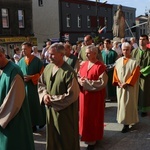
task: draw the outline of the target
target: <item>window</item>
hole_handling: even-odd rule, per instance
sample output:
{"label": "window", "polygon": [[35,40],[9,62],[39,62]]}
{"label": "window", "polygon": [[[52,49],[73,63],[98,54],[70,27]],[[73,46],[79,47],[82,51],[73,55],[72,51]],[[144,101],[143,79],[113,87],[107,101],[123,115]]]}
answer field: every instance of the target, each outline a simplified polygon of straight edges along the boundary
{"label": "window", "polygon": [[8,9],[1,9],[2,15],[2,27],[5,28],[9,28],[9,20]]}
{"label": "window", "polygon": [[77,19],[78,23],[78,28],[81,28],[81,23],[82,19],[81,15],[78,15]]}
{"label": "window", "polygon": [[89,4],[87,7],[87,9],[90,9],[91,8]]}
{"label": "window", "polygon": [[78,8],[81,8],[81,4],[78,4]]}
{"label": "window", "polygon": [[67,14],[66,19],[66,23],[67,27],[70,27],[71,15],[69,14]]}
{"label": "window", "polygon": [[87,16],[87,27],[90,28],[91,27],[90,16]]}
{"label": "window", "polygon": [[70,7],[70,5],[67,1],[66,6],[66,7]]}
{"label": "window", "polygon": [[22,10],[18,10],[18,18],[19,28],[24,28],[24,11]]}
{"label": "window", "polygon": [[41,8],[43,5],[43,0],[38,0],[38,3]]}

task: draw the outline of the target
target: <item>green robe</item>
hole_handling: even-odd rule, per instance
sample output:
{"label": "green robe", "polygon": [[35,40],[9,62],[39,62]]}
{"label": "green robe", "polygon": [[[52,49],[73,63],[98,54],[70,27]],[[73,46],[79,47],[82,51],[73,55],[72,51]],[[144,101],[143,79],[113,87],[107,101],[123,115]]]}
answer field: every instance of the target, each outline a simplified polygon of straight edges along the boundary
{"label": "green robe", "polygon": [[[114,70],[113,66],[116,60],[118,55],[117,54],[114,50],[109,50],[109,51],[108,55],[105,50],[102,50],[102,56],[104,63],[105,65],[106,63],[107,69],[108,78],[107,89],[107,98],[115,98],[116,96],[116,87],[112,85],[113,73],[113,68]],[[111,66],[108,65],[113,65]]]}
{"label": "green robe", "polygon": [[65,62],[64,63],[58,71],[52,77],[52,73],[54,68],[54,64],[51,64],[47,65],[39,81],[39,89],[40,99],[42,102],[42,99],[45,94],[49,94],[51,97],[51,107],[47,107],[47,150],[79,150],[79,142],[78,121],[78,103],[79,87],[76,79],[75,76],[74,70]]}
{"label": "green robe", "polygon": [[149,93],[150,85],[150,49],[145,50],[143,51],[139,49],[134,49],[132,52],[132,57],[136,58],[136,59],[138,62],[140,66],[141,71],[140,69],[141,75],[139,81],[139,110],[142,112],[149,112],[150,110],[150,91]]}
{"label": "green robe", "polygon": [[[45,125],[46,121],[46,114],[45,107],[40,105],[38,92],[37,87],[37,85],[34,85],[32,81],[31,80],[27,82],[25,82],[26,92],[27,93],[27,97],[29,104],[30,111],[32,123],[33,127],[35,125]],[[18,65],[19,65],[23,73],[23,75],[33,75],[39,73],[39,75],[43,66],[43,64],[41,60],[39,58],[35,57],[34,56],[33,60],[32,60],[28,66],[25,62],[25,58],[23,58],[20,60]]]}
{"label": "green robe", "polygon": [[[0,126],[0,150],[34,150],[34,144],[32,132],[31,120],[29,112],[28,102],[27,101],[25,97],[23,101],[23,102],[19,110],[17,111],[18,113],[10,119],[8,123],[4,126]],[[21,89],[25,90],[23,80],[23,76],[21,71],[19,67],[12,62],[8,62],[4,69],[0,75],[0,109],[1,107],[0,116],[0,123],[2,123],[3,118],[9,116],[10,113],[15,106],[14,105],[12,101],[13,99],[17,104],[17,100],[19,100],[18,95],[19,94],[15,92],[21,92],[22,95],[23,91]],[[9,99],[9,103],[7,106],[9,107],[5,107],[4,113],[2,114],[2,108],[4,106],[4,102],[8,101]],[[17,86],[19,80],[14,81],[16,77],[16,76],[20,78],[20,81],[22,86],[20,87]],[[8,109],[11,110],[7,113],[9,114],[6,113]],[[16,83],[14,84],[12,86],[12,83]],[[8,95],[13,95],[13,97]],[[24,95],[25,93],[25,91],[24,90]],[[4,116],[2,115],[7,114]],[[21,91],[19,91],[20,88]]]}

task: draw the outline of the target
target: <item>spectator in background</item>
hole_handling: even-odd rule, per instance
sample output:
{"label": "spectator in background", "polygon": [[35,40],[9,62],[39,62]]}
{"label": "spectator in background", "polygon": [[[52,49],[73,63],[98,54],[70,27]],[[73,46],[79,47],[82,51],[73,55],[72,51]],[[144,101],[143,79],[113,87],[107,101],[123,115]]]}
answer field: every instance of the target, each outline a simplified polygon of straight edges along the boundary
{"label": "spectator in background", "polygon": [[41,59],[41,55],[38,51],[38,50],[37,46],[33,46],[32,49],[33,52],[31,54],[39,58],[40,59]]}
{"label": "spectator in background", "polygon": [[70,44],[66,44],[64,45],[65,51],[64,61],[68,63],[77,73],[79,69],[79,63],[78,59],[75,55],[71,54],[71,45]]}
{"label": "spectator in background", "polygon": [[114,40],[112,50],[116,51],[118,55],[118,58],[122,56],[122,51],[120,47],[119,48],[119,44],[116,40],[115,42]]}
{"label": "spectator in background", "polygon": [[86,45],[83,45],[79,53],[78,57],[79,61],[81,64],[85,61],[87,60],[85,51],[87,46],[92,45],[93,41],[91,36],[90,35],[86,35],[84,38],[84,44]]}
{"label": "spectator in background", "polygon": [[32,128],[31,121],[28,104],[25,94],[25,88],[23,80],[23,75],[19,67],[12,62],[8,60],[5,56],[5,52],[3,48],[1,46],[0,48],[0,149],[3,150],[34,150],[34,144],[32,132]]}
{"label": "spectator in background", "polygon": [[130,43],[132,47],[132,50],[138,48],[138,45],[137,45],[135,37],[131,37],[130,39]]}
{"label": "spectator in background", "polygon": [[51,41],[47,41],[46,43],[46,47],[43,48],[41,55],[41,58],[43,61],[45,67],[49,62],[49,55],[47,51],[51,44]]}
{"label": "spectator in background", "polygon": [[14,61],[17,65],[22,56],[22,52],[21,54],[19,47],[15,47],[17,48],[14,48],[14,57],[13,55]]}
{"label": "spectator in background", "polygon": [[129,131],[129,125],[133,125],[137,123],[139,121],[138,114],[138,84],[139,84],[138,80],[140,73],[140,68],[138,64],[137,63],[136,59],[132,58],[131,57],[131,45],[127,42],[126,42],[122,44],[122,52],[124,56],[118,59],[116,62],[114,70],[113,79],[113,83],[116,87],[117,85],[117,98],[118,104],[117,115],[117,119],[118,123],[122,123],[124,125],[122,131],[120,132],[125,133]]}

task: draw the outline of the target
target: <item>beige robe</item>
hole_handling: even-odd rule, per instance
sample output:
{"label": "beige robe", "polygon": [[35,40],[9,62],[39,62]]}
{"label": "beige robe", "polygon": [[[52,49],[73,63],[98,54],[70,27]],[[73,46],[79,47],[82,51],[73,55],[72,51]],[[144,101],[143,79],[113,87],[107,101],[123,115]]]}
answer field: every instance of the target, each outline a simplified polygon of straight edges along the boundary
{"label": "beige robe", "polygon": [[[113,84],[117,83],[118,81],[121,83],[126,83],[128,84],[126,88],[119,88],[121,87],[117,86],[117,98],[118,102],[117,119],[118,123],[120,123],[128,125],[134,124],[138,122],[139,121],[138,114],[138,80],[137,75],[139,73],[135,73],[135,71],[138,65],[137,64],[135,59],[129,59],[127,63],[125,65],[123,61],[124,58],[122,57],[116,61],[115,71],[114,72],[116,71],[117,77],[113,76]],[[136,81],[134,85],[130,84],[128,79],[130,78],[130,80],[132,76],[132,78],[136,78]],[[116,79],[117,78],[119,79]]]}

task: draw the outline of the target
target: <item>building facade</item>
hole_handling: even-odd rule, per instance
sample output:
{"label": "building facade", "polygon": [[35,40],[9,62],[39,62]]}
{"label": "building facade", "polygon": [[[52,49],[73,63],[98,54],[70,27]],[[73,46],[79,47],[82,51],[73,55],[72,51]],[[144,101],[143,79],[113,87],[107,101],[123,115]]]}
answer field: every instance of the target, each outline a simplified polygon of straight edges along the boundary
{"label": "building facade", "polygon": [[13,51],[14,47],[18,46],[19,48],[21,44],[21,43],[25,41],[31,41],[32,39],[32,42],[36,43],[36,40],[33,35],[32,18],[32,0],[6,0],[8,1],[0,0],[0,41],[0,45],[4,47],[6,49],[6,53],[12,57],[14,52]]}
{"label": "building facade", "polygon": [[[52,41],[59,41],[69,40],[71,44],[72,43],[76,43],[76,41],[83,40],[84,36],[88,34],[92,35],[93,37],[98,36],[101,38],[108,38],[113,39],[112,29],[113,21],[113,16],[115,12],[117,9],[117,5],[104,3],[100,3],[99,1],[77,0],[51,0],[47,1],[41,0],[36,0],[38,1],[33,1],[33,27],[34,33],[38,40],[38,45],[40,49],[41,49],[47,39],[52,39]],[[135,23],[135,13],[136,9],[135,8],[123,6],[122,8],[125,14],[126,22],[126,37],[131,37],[136,33],[132,33],[129,28],[133,26]],[[106,27],[104,31],[99,34],[97,29],[105,27]]]}

